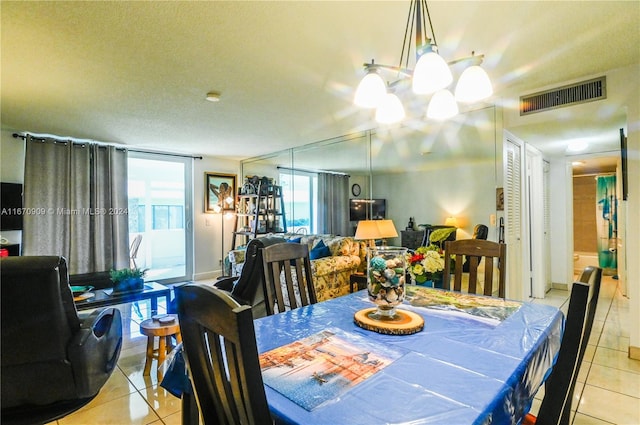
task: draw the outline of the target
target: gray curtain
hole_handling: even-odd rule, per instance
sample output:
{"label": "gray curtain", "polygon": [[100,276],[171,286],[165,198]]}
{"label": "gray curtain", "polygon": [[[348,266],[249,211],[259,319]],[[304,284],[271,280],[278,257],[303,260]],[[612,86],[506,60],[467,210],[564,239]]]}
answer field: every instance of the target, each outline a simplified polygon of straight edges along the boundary
{"label": "gray curtain", "polygon": [[33,214],[25,214],[23,233],[23,255],[61,255],[67,259],[70,275],[129,267],[128,240],[127,187],[127,151],[110,146],[103,146],[92,143],[77,143],[48,139],[42,140],[28,136],[26,142],[24,200],[25,211],[33,211]]}
{"label": "gray curtain", "polygon": [[318,173],[318,221],[319,233],[331,234],[345,236],[349,235],[349,176],[345,175],[326,173]]}

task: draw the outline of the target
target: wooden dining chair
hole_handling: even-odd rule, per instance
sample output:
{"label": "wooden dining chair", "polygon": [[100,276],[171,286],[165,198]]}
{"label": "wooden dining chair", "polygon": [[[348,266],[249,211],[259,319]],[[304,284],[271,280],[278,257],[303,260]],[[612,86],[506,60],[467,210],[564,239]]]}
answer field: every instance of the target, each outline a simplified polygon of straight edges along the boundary
{"label": "wooden dining chair", "polygon": [[595,267],[587,267],[577,282],[572,285],[565,325],[557,360],[550,375],[545,383],[545,394],[537,416],[526,414],[521,425],[568,425],[570,421],[571,404],[579,370],[583,360],[593,323],[600,289],[602,269]]}
{"label": "wooden dining chair", "polygon": [[[484,263],[483,295],[493,296],[494,272],[494,259],[498,259],[498,296],[505,299],[506,273],[506,244],[480,239],[465,239],[463,240],[449,241],[445,242],[445,262],[443,274],[443,281],[445,289],[452,289],[456,291],[462,291],[463,275],[467,275],[463,270],[466,256],[468,260],[468,288],[466,292],[476,294],[478,289],[478,270],[483,258]],[[452,260],[455,262],[453,273],[453,289],[451,285]]]}
{"label": "wooden dining chair", "polygon": [[263,257],[265,277],[265,281],[267,288],[267,314],[269,315],[311,304],[315,304],[317,300],[315,289],[313,282],[308,247],[304,244],[288,243],[284,242],[263,248]]}
{"label": "wooden dining chair", "polygon": [[258,355],[251,306],[238,304],[228,292],[201,283],[191,283],[175,288],[176,293],[185,360],[189,370],[203,424],[220,424],[229,425],[242,424],[271,425],[272,423],[264,389]]}

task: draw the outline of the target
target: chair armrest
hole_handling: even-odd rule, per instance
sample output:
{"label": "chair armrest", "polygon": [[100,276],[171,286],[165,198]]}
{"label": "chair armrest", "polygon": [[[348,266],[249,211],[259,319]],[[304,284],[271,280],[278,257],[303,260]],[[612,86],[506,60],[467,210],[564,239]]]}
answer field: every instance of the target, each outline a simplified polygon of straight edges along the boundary
{"label": "chair armrest", "polygon": [[115,368],[120,352],[122,344],[122,320],[120,311],[115,308],[107,308],[95,311],[82,319],[80,330],[75,334],[68,347],[69,357],[73,370],[74,378],[77,384],[78,393],[80,397],[90,397],[95,395],[107,380]]}
{"label": "chair armrest", "polygon": [[212,285],[218,289],[221,289],[226,291],[231,292],[236,282],[239,278],[240,277],[237,276],[233,277],[221,277]]}

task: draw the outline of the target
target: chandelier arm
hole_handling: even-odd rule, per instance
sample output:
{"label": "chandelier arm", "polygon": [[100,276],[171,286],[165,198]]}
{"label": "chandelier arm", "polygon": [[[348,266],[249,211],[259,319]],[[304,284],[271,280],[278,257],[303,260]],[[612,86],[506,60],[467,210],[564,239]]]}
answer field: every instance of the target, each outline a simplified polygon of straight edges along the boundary
{"label": "chandelier arm", "polygon": [[382,69],[397,72],[406,76],[411,77],[414,71],[408,68],[391,65],[388,65],[376,63],[373,64],[369,63],[364,63],[363,66],[368,71],[374,69]]}
{"label": "chandelier arm", "polygon": [[418,61],[422,51],[422,46],[424,45],[423,30],[424,26],[422,16],[422,7],[421,0],[415,0],[415,7],[414,18],[416,27],[415,40],[415,56],[416,62]]}
{"label": "chandelier arm", "polygon": [[[402,67],[398,66],[375,63],[364,63],[363,67],[368,71],[372,69],[382,69],[400,73],[410,77],[413,75],[413,71],[407,67]],[[477,61],[479,65],[482,63],[484,58],[484,54],[477,55],[473,54],[472,55],[446,62],[449,66],[466,61]]]}
{"label": "chandelier arm", "polygon": [[461,62],[468,61],[472,61],[477,62],[476,65],[480,65],[483,61],[485,56],[484,54],[476,55],[475,56],[475,52],[472,52],[472,55],[457,59],[447,62],[448,65],[453,65]]}
{"label": "chandelier arm", "polygon": [[[412,0],[410,5],[409,12],[407,16],[407,23],[406,21],[405,31],[401,53],[399,66],[397,67],[401,68],[405,52],[405,48],[408,44],[407,42],[410,38],[413,31],[413,23],[411,20],[412,12],[411,14],[413,5],[416,0]],[[407,50],[406,62],[405,67],[408,67],[408,64],[410,47],[409,45],[406,50]],[[411,24],[411,29],[409,28]]]}
{"label": "chandelier arm", "polygon": [[424,1],[424,5],[428,19],[434,44],[437,46],[439,46],[438,45],[432,23],[430,16],[430,15],[427,2],[426,0],[421,0]]}

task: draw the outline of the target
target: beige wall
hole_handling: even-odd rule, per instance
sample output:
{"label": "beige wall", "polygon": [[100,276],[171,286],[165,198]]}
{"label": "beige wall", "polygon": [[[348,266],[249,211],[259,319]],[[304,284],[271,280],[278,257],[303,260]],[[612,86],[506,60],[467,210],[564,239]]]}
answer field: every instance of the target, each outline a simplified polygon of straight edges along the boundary
{"label": "beige wall", "polygon": [[585,252],[597,252],[596,211],[595,213],[596,193],[596,182],[594,176],[581,176],[573,178],[573,205],[574,215],[573,219],[574,237],[574,251]]}

